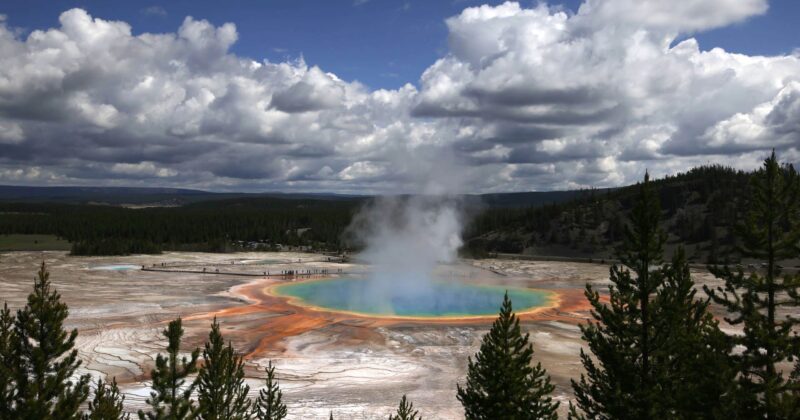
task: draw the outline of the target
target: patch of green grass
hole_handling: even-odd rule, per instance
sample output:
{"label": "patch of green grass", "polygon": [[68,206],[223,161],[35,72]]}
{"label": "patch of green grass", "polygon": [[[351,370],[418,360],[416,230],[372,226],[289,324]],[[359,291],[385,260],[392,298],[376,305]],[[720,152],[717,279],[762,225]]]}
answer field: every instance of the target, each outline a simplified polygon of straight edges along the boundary
{"label": "patch of green grass", "polygon": [[12,234],[8,235],[0,235],[0,251],[36,251],[59,250],[70,250],[71,247],[69,242],[63,239],[60,239],[53,235],[37,235]]}

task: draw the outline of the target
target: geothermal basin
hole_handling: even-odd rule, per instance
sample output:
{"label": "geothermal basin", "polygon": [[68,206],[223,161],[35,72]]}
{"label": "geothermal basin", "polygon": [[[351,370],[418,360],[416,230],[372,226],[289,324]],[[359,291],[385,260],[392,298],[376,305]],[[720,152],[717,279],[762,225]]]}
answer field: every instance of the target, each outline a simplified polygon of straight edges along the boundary
{"label": "geothermal basin", "polygon": [[[414,267],[399,267],[394,271],[353,262],[331,262],[327,255],[304,253],[260,253],[222,254],[169,252],[156,256],[144,255],[121,257],[75,257],[63,252],[17,252],[0,254],[0,296],[13,308],[24,306],[32,284],[31,277],[45,259],[55,287],[69,306],[68,329],[78,328],[77,349],[83,362],[80,372],[110,379],[115,377],[125,397],[126,411],[144,408],[156,355],[164,352],[163,328],[179,315],[184,319],[185,334],[182,351],[204,346],[212,319],[217,318],[224,336],[245,359],[245,374],[254,399],[264,384],[264,368],[272,361],[290,411],[288,419],[328,419],[332,410],[335,418],[366,420],[387,418],[405,393],[425,418],[463,419],[463,411],[454,391],[467,375],[468,357],[474,356],[498,312],[504,292],[508,289],[522,329],[531,335],[536,357],[548,371],[556,387],[554,397],[562,403],[564,417],[572,394],[569,380],[580,377],[581,325],[590,313],[582,291],[587,282],[605,295],[609,267],[599,264],[492,259],[463,261],[435,267],[430,274],[432,286],[448,288],[443,292],[431,292],[425,282],[415,282]],[[415,302],[377,308],[348,306],[357,299],[321,302],[331,290],[343,296],[358,285],[367,286],[362,292],[372,300],[407,291],[429,290],[420,296],[447,294],[446,306],[421,307]],[[288,271],[345,272],[341,277],[295,280],[277,273]],[[302,295],[303,287],[318,282],[319,295]],[[707,274],[694,272],[700,284],[716,287]],[[384,281],[372,292],[366,279]],[[139,267],[125,270],[94,269],[120,266]],[[470,302],[466,311],[454,305],[457,301]],[[261,260],[277,261],[267,268]],[[484,293],[469,295],[476,288]]]}
{"label": "geothermal basin", "polygon": [[550,291],[516,287],[509,288],[500,286],[467,284],[450,281],[433,281],[422,289],[414,288],[404,290],[405,284],[400,284],[388,289],[384,284],[361,278],[334,278],[330,279],[304,281],[277,285],[270,288],[272,294],[287,298],[292,304],[318,310],[349,313],[364,316],[410,318],[464,318],[496,316],[506,291],[512,301],[516,312],[525,313],[552,306],[557,295]]}

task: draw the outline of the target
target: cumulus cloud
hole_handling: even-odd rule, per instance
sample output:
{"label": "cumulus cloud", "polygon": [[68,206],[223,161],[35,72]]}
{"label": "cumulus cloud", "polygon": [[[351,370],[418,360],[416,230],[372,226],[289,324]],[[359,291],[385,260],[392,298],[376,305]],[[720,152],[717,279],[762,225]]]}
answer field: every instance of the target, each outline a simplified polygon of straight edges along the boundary
{"label": "cumulus cloud", "polygon": [[776,147],[780,148],[800,145],[800,82],[792,81],[779,91],[775,97],[769,101],[754,107],[752,111],[744,113],[738,113],[727,119],[720,121],[706,131],[702,137],[709,148],[755,150],[771,147]]}
{"label": "cumulus cloud", "polygon": [[284,90],[274,94],[272,98],[272,104],[275,108],[288,113],[313,111],[336,107],[342,103],[346,84],[341,82],[335,75],[323,73],[319,68],[313,67],[303,75],[301,80]]}
{"label": "cumulus cloud", "polygon": [[755,15],[764,14],[768,8],[767,0],[723,0],[667,2],[658,0],[586,0],[578,10],[578,19],[585,18],[585,24],[594,27],[609,25],[623,25],[635,28],[645,28],[663,31],[690,32],[711,29],[736,23]]}
{"label": "cumulus cloud", "polygon": [[[796,149],[798,127],[790,125],[794,86],[800,78],[800,60],[795,56],[760,57],[735,54],[718,49],[702,50],[694,38],[676,41],[688,33],[734,23],[766,11],[766,1],[688,1],[675,5],[659,1],[588,0],[575,15],[541,4],[528,10],[516,3],[470,8],[448,20],[450,54],[429,67],[421,77],[422,86],[413,115],[447,119],[459,118],[480,128],[480,135],[462,139],[461,150],[493,150],[497,152],[484,160],[515,165],[509,176],[512,185],[524,185],[518,178],[529,174],[533,186],[551,180],[538,166],[550,163],[571,162],[570,167],[555,170],[564,180],[556,185],[613,185],[640,177],[646,165],[655,173],[666,173],[698,163],[721,161],[720,157],[769,149]],[[767,127],[766,114],[783,116],[770,119],[771,127]]]}
{"label": "cumulus cloud", "polygon": [[751,168],[773,146],[788,159],[800,157],[800,56],[746,56],[700,45],[690,34],[739,22],[767,11],[766,0],[688,0],[669,6],[658,0],[588,0],[573,14],[543,3],[529,9],[514,3],[468,8],[447,20],[449,51],[421,74],[417,88],[411,83],[395,90],[372,90],[297,59],[283,62],[257,61],[229,51],[240,36],[233,22],[219,26],[188,16],[174,33],[134,35],[128,23],[97,18],[78,8],[63,12],[56,28],[34,31],[24,38],[0,18],[0,182],[23,183],[162,185],[238,190],[315,190],[351,192],[488,191],[530,190],[619,185],[637,180],[647,167],[657,176],[713,161]]}

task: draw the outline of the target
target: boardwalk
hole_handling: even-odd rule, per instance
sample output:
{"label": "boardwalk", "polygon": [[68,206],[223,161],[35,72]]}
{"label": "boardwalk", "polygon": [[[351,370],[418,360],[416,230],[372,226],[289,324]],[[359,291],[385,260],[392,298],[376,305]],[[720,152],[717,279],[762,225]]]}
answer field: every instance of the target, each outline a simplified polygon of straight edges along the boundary
{"label": "boardwalk", "polygon": [[294,278],[312,277],[317,276],[349,274],[345,271],[340,269],[335,270],[323,269],[281,270],[273,270],[257,272],[257,271],[250,272],[222,270],[216,269],[192,269],[188,267],[162,266],[158,266],[152,267],[142,266],[141,271],[176,273],[182,273],[208,275],[223,275],[236,276],[259,277]]}

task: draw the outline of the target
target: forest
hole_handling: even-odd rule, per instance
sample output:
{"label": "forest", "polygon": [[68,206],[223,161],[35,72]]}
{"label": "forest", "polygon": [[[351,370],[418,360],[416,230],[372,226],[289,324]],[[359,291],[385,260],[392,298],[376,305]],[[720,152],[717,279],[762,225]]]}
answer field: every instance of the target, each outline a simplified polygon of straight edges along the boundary
{"label": "forest", "polygon": [[[158,253],[171,250],[182,251],[228,252],[247,249],[276,250],[278,245],[325,251],[338,251],[354,247],[343,234],[352,217],[369,197],[303,198],[263,197],[253,196],[217,199],[204,199],[174,207],[129,208],[111,205],[52,202],[0,202],[0,234],[51,234],[70,241],[73,255],[116,255]],[[612,189],[538,193],[489,194],[482,196],[467,196],[463,199],[468,215],[464,233],[463,255],[478,258],[495,253],[525,253],[534,255],[600,258],[610,258],[621,242],[623,229],[635,200],[636,186]],[[697,263],[737,262],[743,257],[732,245],[735,225],[745,211],[752,173],[715,165],[698,167],[687,172],[652,181],[662,204],[661,222],[667,234],[667,250],[670,255],[677,244],[684,244],[689,262]]]}
{"label": "forest", "polygon": [[[209,199],[173,207],[129,208],[111,205],[46,202],[0,202],[0,234],[51,234],[70,241],[73,255],[121,255],[143,253],[158,253],[169,250],[223,252],[242,250],[242,243],[258,244],[260,250],[275,250],[277,246],[302,246],[321,251],[340,251],[354,246],[343,235],[352,217],[370,197],[294,198],[246,196],[226,199]],[[536,255],[610,258],[621,242],[624,223],[628,220],[635,196],[635,185],[614,189],[537,193],[490,194],[481,196],[467,196],[463,198],[468,215],[464,233],[464,256],[481,257],[494,253],[527,253]],[[662,205],[661,222],[668,235],[666,248],[670,254],[677,243],[685,244],[688,261],[697,263],[738,262],[742,256],[732,247],[733,227],[745,210],[752,173],[719,166],[702,166],[683,173],[652,181]]]}
{"label": "forest", "polygon": [[266,198],[246,198],[195,203],[179,207],[155,207],[138,209],[101,205],[47,203],[0,203],[0,234],[52,234],[72,242],[72,255],[121,255],[141,253],[159,253],[165,250],[225,252],[238,250],[236,241],[259,242],[268,250],[274,245],[295,246],[305,245],[318,250],[338,250],[341,246],[340,237],[357,208],[358,201],[308,200],[289,200]]}

